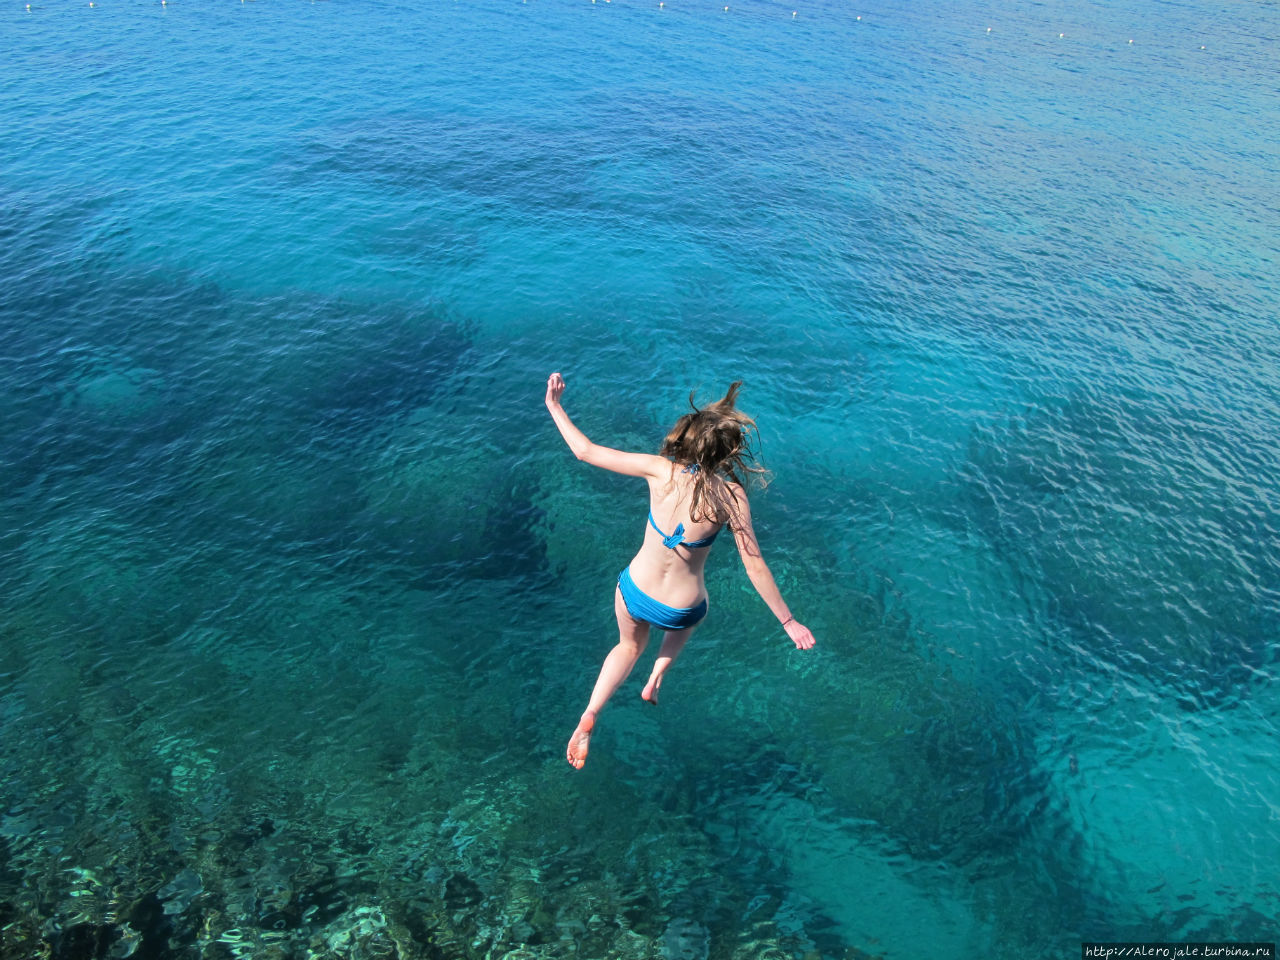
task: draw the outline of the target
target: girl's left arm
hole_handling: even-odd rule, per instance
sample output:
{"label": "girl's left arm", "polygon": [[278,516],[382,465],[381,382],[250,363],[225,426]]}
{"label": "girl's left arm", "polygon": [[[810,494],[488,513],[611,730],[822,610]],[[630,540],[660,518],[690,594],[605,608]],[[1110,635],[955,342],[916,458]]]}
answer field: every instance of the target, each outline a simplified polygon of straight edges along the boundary
{"label": "girl's left arm", "polygon": [[627,475],[654,478],[661,476],[661,471],[670,469],[669,461],[654,455],[622,451],[593,443],[572,421],[560,403],[566,384],[560,373],[551,373],[548,380],[545,404],[567,445],[578,459],[610,471]]}

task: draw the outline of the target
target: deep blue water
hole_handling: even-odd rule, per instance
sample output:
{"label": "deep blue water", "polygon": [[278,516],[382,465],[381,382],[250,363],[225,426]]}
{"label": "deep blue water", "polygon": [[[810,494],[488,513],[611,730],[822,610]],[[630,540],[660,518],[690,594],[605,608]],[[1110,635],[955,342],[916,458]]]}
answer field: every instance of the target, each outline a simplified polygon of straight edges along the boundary
{"label": "deep blue water", "polygon": [[[1263,2],[957,3],[574,0],[354,4],[346,0],[46,0],[0,9],[0,956],[127,957],[1018,958],[1076,956],[1081,940],[1274,940],[1280,904],[1280,439],[1280,94],[1275,73],[1280,7]],[[706,401],[740,377],[773,481],[753,502],[767,561],[819,648],[793,651],[722,541],[710,561],[711,614],[649,709],[634,678],[603,714],[586,769],[574,773],[562,751],[614,635],[611,584],[644,530],[644,485],[579,465],[564,448],[541,403],[551,369],[569,379],[566,407],[597,442],[652,451],[693,390]]]}

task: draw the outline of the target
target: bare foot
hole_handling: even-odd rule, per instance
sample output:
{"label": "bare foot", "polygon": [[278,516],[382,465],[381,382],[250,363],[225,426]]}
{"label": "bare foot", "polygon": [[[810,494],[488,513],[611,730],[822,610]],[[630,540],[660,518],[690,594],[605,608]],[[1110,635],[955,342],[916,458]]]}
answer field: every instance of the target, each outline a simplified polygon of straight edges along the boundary
{"label": "bare foot", "polygon": [[651,677],[641,693],[641,698],[655,706],[658,704],[658,695],[661,682],[661,675]]}
{"label": "bare foot", "polygon": [[589,751],[589,742],[595,719],[595,712],[587,711],[581,716],[579,724],[572,735],[567,748],[567,760],[574,768],[581,769],[584,765]]}

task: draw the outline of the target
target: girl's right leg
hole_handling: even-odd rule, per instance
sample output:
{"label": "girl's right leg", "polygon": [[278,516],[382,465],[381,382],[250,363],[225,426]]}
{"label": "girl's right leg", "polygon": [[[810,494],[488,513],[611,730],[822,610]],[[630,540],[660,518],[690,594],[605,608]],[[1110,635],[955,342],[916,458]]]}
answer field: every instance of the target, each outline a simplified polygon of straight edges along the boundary
{"label": "girl's right leg", "polygon": [[568,744],[567,757],[570,764],[579,769],[584,765],[589,747],[589,741],[596,715],[629,674],[648,643],[650,625],[633,619],[627,610],[619,590],[615,590],[615,611],[619,628],[619,642],[607,655],[584,713]]}
{"label": "girl's right leg", "polygon": [[643,699],[654,705],[658,704],[658,694],[664,674],[679,655],[696,627],[689,627],[681,630],[666,631],[650,677],[641,694]]}

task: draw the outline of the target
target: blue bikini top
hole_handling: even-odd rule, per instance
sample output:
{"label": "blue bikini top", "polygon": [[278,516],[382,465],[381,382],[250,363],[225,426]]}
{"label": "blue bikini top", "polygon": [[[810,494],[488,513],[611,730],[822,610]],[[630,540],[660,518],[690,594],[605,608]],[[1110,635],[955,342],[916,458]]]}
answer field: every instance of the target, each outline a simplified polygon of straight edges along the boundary
{"label": "blue bikini top", "polygon": [[[649,524],[662,536],[664,546],[673,550],[677,547],[682,545],[688,548],[702,548],[709,547],[717,537],[720,530],[717,530],[709,536],[695,541],[684,540],[684,523],[678,523],[673,533],[668,535],[658,527],[650,509],[648,517]],[[695,463],[684,468],[683,473],[695,473],[701,468]]]}
{"label": "blue bikini top", "polygon": [[662,536],[664,546],[670,549],[674,549],[678,546],[684,546],[688,548],[700,548],[709,547],[718,536],[719,530],[707,537],[693,541],[684,540],[684,523],[679,523],[672,534],[668,535],[657,526],[651,511],[648,516],[648,523]]}

